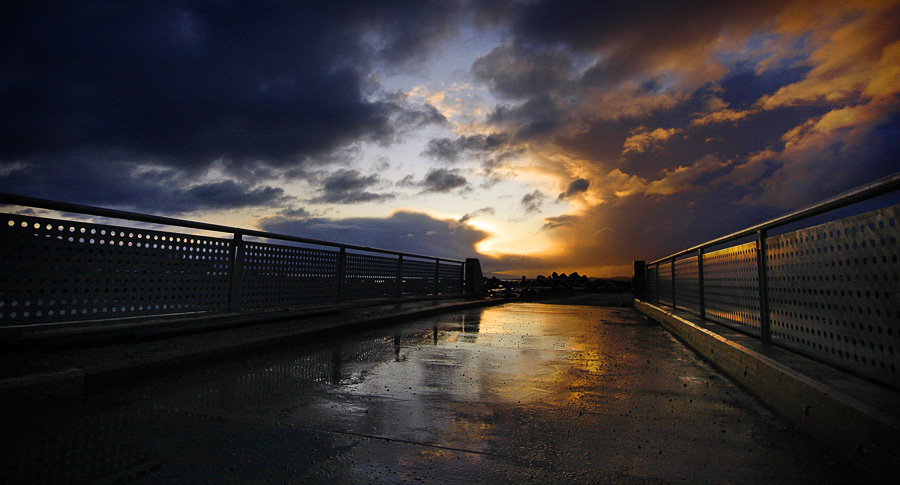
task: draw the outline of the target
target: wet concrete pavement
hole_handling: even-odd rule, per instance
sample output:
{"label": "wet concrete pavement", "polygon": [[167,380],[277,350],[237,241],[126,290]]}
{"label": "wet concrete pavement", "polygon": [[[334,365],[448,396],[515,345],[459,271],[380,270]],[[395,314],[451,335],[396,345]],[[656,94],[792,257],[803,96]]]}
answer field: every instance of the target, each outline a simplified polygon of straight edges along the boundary
{"label": "wet concrete pavement", "polygon": [[73,402],[6,415],[0,426],[0,481],[7,483],[53,483],[87,481],[114,483],[368,483],[372,482],[493,483],[865,483],[865,477],[777,418],[657,325],[630,309],[559,303],[515,303],[448,314],[204,368],[189,373],[92,394]]}

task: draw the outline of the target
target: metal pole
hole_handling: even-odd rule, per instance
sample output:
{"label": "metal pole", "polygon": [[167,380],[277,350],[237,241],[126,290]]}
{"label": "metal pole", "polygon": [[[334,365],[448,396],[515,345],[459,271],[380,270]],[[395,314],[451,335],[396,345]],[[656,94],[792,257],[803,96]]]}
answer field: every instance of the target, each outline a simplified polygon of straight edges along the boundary
{"label": "metal pole", "polygon": [[345,301],[347,288],[346,287],[346,247],[341,247],[339,252],[337,276],[338,282],[338,303]]}
{"label": "metal pole", "polygon": [[403,257],[401,254],[398,259],[397,272],[397,284],[396,297],[400,299],[403,295]]}
{"label": "metal pole", "polygon": [[240,294],[242,285],[244,260],[244,247],[242,233],[234,233],[232,241],[232,247],[230,252],[229,271],[229,283],[228,310],[232,312],[239,311],[241,307]]}
{"label": "metal pole", "polygon": [[440,260],[435,260],[434,284],[434,294],[436,297],[439,293],[439,280],[440,272],[439,274],[440,268]]}
{"label": "metal pole", "polygon": [[660,265],[657,261],[656,266],[655,288],[656,298],[656,303],[659,304],[660,302]]}
{"label": "metal pole", "polygon": [[464,269],[465,273],[465,284],[464,282],[465,295],[473,297],[480,298],[485,296],[483,277],[479,259],[475,258],[467,258],[466,260]]}
{"label": "metal pole", "polygon": [[767,229],[761,229],[758,231],[757,246],[758,283],[759,295],[760,321],[760,339],[765,344],[771,343],[771,335],[770,320],[768,300],[767,275],[767,252],[765,244],[767,236]]}
{"label": "metal pole", "polygon": [[645,261],[641,260],[634,260],[633,263],[632,290],[635,298],[642,301],[646,301],[646,285],[647,283]]}
{"label": "metal pole", "polygon": [[703,259],[704,255],[704,249],[700,248],[697,255],[698,261],[698,295],[699,315],[701,319],[705,319],[706,315],[705,302],[704,273]]}
{"label": "metal pole", "polygon": [[675,280],[676,282],[675,273],[675,260],[674,256],[671,260],[671,277],[672,281],[671,285],[672,297],[672,308],[677,310],[676,299],[676,289]]}

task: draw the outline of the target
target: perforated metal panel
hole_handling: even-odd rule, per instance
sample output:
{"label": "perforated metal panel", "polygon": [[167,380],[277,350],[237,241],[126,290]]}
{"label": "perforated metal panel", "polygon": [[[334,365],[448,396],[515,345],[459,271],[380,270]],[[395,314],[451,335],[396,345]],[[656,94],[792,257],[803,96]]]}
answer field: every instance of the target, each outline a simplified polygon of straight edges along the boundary
{"label": "perforated metal panel", "polygon": [[672,282],[672,266],[670,261],[659,264],[657,275],[657,293],[659,302],[670,305],[672,304],[673,291]]}
{"label": "perforated metal panel", "polygon": [[760,315],[756,242],[752,242],[730,248],[711,252],[704,255],[704,294],[707,318],[726,325],[734,327],[746,332],[759,335]]}
{"label": "perforated metal panel", "polygon": [[404,259],[403,264],[403,280],[402,287],[404,295],[425,295],[435,293],[435,261],[429,261],[410,259]]}
{"label": "perforated metal panel", "polygon": [[[344,289],[346,299],[351,300],[387,297],[395,297],[397,293],[398,258],[352,253],[346,253],[346,259]],[[408,262],[404,261],[404,271]]]}
{"label": "perforated metal panel", "polygon": [[898,262],[900,231],[900,205],[767,239],[769,300],[773,342],[811,354],[850,369],[899,385],[900,351],[900,266]]}
{"label": "perforated metal panel", "polygon": [[691,257],[686,259],[675,261],[675,300],[677,308],[691,310],[695,312],[699,312],[699,272],[697,262],[697,257]]}
{"label": "perforated metal panel", "polygon": [[334,303],[338,301],[338,263],[339,251],[252,242],[246,242],[244,248],[241,278],[242,288],[240,304],[243,309],[266,308],[311,304]]}
{"label": "perforated metal panel", "polygon": [[438,291],[442,294],[462,293],[463,289],[463,264],[441,261],[439,268],[439,272]]}
{"label": "perforated metal panel", "polygon": [[141,229],[4,214],[0,228],[0,325],[25,325],[34,323],[100,319],[185,312],[224,310],[228,302],[231,240]]}
{"label": "perforated metal panel", "polygon": [[121,226],[9,214],[4,214],[0,220],[0,327],[19,330],[31,325],[54,324],[182,313],[254,310],[336,302],[343,300],[398,297],[402,294],[419,295],[461,293],[463,289],[463,263],[450,260],[441,264],[425,257],[408,256],[403,270],[400,256],[387,256],[380,252],[337,247],[325,241],[319,246],[314,242],[275,244],[259,241],[234,242],[231,235],[220,238]]}

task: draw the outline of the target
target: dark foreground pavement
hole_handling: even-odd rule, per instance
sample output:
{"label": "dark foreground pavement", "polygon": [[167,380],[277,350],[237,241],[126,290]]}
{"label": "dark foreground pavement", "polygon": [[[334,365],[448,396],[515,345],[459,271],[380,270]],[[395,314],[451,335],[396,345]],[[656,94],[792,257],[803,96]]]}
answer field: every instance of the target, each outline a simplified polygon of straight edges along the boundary
{"label": "dark foreground pavement", "polygon": [[130,386],[118,386],[50,406],[6,413],[0,427],[0,481],[7,483],[53,483],[91,481],[103,483],[590,483],[864,483],[866,478],[769,412],[650,319],[630,309],[556,303],[514,303],[447,314],[237,360]]}

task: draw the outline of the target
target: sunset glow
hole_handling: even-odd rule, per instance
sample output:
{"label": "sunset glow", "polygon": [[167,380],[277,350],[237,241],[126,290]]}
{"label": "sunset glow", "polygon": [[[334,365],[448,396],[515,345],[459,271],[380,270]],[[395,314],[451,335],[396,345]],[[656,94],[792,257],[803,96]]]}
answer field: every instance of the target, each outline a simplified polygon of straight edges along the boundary
{"label": "sunset glow", "polygon": [[652,259],[762,221],[900,170],[900,0],[682,2],[640,1],[619,5],[575,0],[502,1],[354,1],[319,4],[286,1],[218,3],[162,0],[150,2],[14,2],[2,9],[4,59],[0,192],[157,214],[451,258],[480,257],[486,272],[515,277],[571,271],[602,277],[629,275],[633,259]]}

